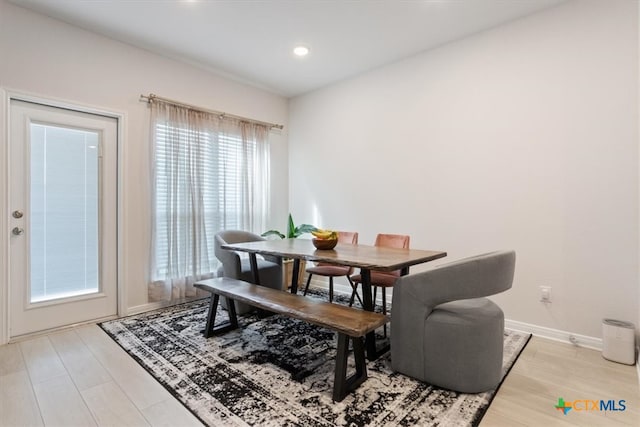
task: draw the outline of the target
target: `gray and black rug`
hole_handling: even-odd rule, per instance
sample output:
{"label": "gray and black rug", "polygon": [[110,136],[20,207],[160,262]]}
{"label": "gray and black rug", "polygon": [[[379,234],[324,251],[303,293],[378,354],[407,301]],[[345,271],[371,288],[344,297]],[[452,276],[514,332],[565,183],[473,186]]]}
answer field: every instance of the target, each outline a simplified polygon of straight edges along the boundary
{"label": "gray and black rug", "polygon": [[[338,403],[332,401],[333,376],[336,340],[333,332],[299,321],[277,315],[261,319],[253,315],[239,316],[240,328],[217,337],[205,339],[200,332],[204,326],[209,299],[205,299],[160,310],[107,322],[100,325],[110,336],[205,424],[212,426],[456,426],[477,425],[486,411],[495,393],[465,394],[436,388],[391,371],[388,354],[373,362],[367,362],[369,378],[354,392]],[[506,331],[503,369],[505,376],[529,340],[530,335]],[[216,322],[226,319],[226,311],[221,310]]]}

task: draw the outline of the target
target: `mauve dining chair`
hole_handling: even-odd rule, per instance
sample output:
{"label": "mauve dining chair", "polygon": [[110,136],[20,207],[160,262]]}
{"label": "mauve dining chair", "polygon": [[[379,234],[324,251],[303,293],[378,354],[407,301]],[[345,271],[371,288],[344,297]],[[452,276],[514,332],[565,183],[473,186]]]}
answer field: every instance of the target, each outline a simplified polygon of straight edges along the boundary
{"label": "mauve dining chair", "polygon": [[[317,275],[327,277],[329,278],[329,301],[333,302],[333,278],[336,277],[346,276],[353,290],[356,286],[351,280],[350,276],[353,272],[353,267],[337,265],[321,262],[316,264],[314,267],[306,268],[306,272],[309,274],[303,295],[306,295],[313,275]],[[338,243],[343,244],[358,244],[358,232],[350,232],[338,231]]]}

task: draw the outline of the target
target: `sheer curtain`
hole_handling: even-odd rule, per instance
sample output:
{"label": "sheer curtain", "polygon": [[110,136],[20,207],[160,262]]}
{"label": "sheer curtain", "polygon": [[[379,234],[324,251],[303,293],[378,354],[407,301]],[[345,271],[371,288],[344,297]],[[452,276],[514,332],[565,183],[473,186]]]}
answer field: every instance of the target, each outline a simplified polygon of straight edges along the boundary
{"label": "sheer curtain", "polygon": [[155,100],[151,104],[151,113],[152,225],[149,301],[172,300],[197,295],[192,283],[205,278],[213,277],[218,265],[213,248],[213,235],[222,229],[240,229],[259,233],[263,231],[269,200],[269,127],[246,122]]}

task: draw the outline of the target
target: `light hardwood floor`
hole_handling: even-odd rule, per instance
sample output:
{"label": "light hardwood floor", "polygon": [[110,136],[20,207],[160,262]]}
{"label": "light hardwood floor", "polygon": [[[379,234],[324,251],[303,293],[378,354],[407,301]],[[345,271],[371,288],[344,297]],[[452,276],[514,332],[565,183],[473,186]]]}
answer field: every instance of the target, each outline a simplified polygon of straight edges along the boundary
{"label": "light hardwood floor", "polygon": [[[606,360],[601,356],[601,352],[544,339],[533,337],[507,377],[482,421],[481,426],[614,426],[625,425],[640,426],[640,390],[636,367],[616,363]],[[570,410],[566,415],[554,408],[561,396],[567,402],[578,400],[626,400],[626,411],[582,411]],[[582,409],[582,403],[577,408]]]}
{"label": "light hardwood floor", "polygon": [[87,325],[7,345],[0,347],[0,426],[27,426],[36,425],[59,426],[92,426],[96,425],[125,426],[143,425],[164,426],[201,426],[200,422],[96,325]]}
{"label": "light hardwood floor", "polygon": [[[199,421],[95,325],[86,325],[6,345],[0,347],[0,426],[86,426],[97,425],[126,426],[130,425],[179,426],[200,425]],[[599,352],[538,338],[533,338],[505,381],[480,426],[578,426],[640,425],[640,394],[635,367],[604,361]],[[569,401],[580,399],[597,400],[626,400],[625,412],[571,411],[565,415],[553,408],[560,396]]]}

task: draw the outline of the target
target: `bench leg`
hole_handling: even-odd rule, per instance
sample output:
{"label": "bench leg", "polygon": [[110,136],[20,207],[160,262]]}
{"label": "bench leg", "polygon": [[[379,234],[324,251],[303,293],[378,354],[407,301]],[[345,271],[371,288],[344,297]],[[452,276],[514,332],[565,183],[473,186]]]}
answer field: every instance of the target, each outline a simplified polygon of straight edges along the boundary
{"label": "bench leg", "polygon": [[227,305],[229,316],[229,321],[217,327],[214,327],[215,323],[215,319],[217,312],[217,308],[219,301],[219,294],[212,294],[209,306],[206,325],[203,333],[206,338],[226,332],[237,328],[238,326],[234,300],[230,298],[227,298]]}
{"label": "bench leg", "polygon": [[229,316],[229,318],[230,330],[238,328],[237,313],[236,314],[235,302],[232,298],[226,297]]}
{"label": "bench leg", "polygon": [[[333,401],[342,401],[347,394],[355,389],[363,382],[367,379],[367,372],[363,340],[361,337],[355,338],[351,338],[343,333],[338,333],[338,337],[335,372],[333,396]],[[350,338],[353,342],[353,348],[356,368],[356,372],[349,377],[346,376],[348,355],[349,350],[348,348]]]}

